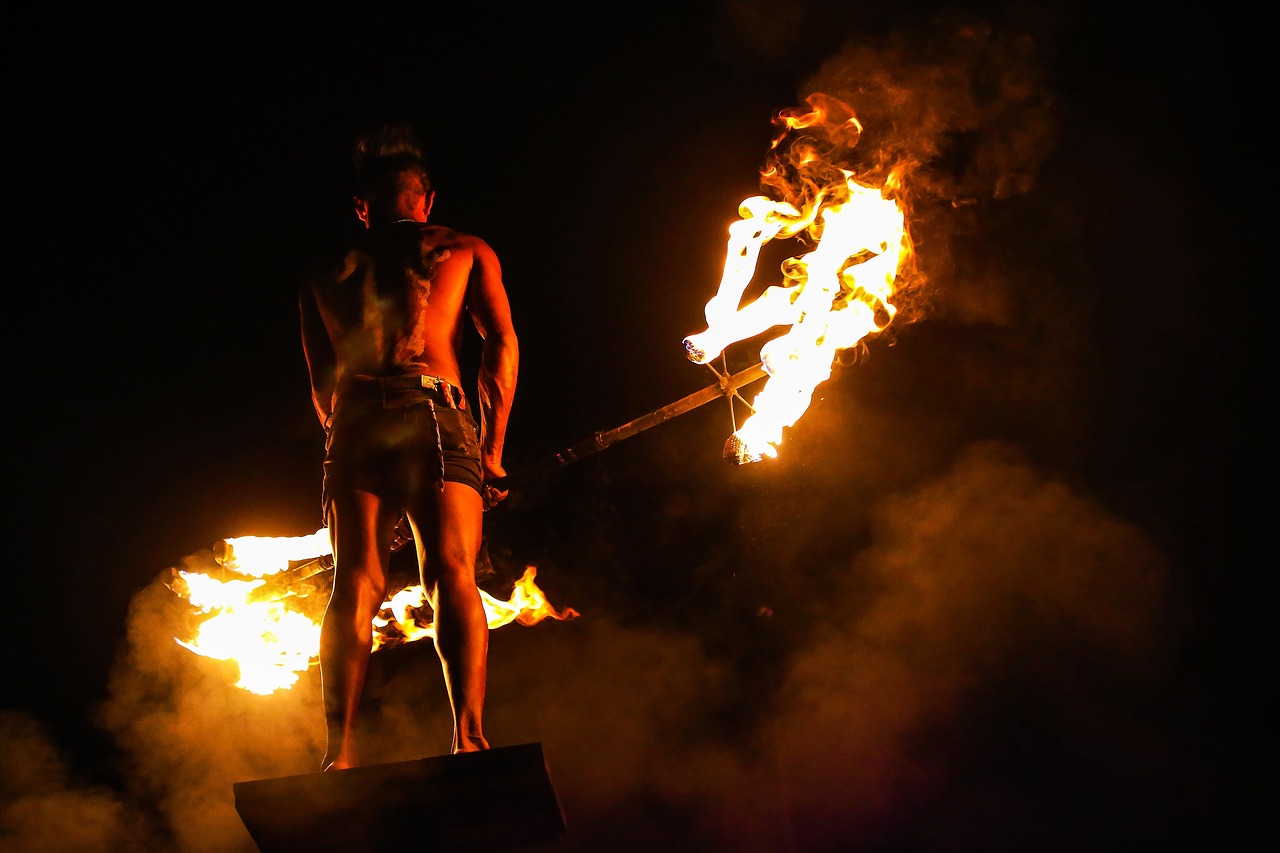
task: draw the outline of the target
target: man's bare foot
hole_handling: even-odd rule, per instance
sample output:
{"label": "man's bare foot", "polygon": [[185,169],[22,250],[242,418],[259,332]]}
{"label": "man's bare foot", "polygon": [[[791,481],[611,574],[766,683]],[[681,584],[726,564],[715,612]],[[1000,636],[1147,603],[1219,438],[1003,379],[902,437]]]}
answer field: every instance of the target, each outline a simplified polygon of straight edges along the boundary
{"label": "man's bare foot", "polygon": [[347,769],[358,766],[359,762],[351,757],[340,754],[337,758],[331,759],[326,755],[322,763],[322,772],[326,772],[332,770],[340,770]]}
{"label": "man's bare foot", "polygon": [[473,752],[486,750],[490,748],[486,739],[482,736],[478,737],[457,737],[453,746],[452,752],[455,754],[466,752]]}

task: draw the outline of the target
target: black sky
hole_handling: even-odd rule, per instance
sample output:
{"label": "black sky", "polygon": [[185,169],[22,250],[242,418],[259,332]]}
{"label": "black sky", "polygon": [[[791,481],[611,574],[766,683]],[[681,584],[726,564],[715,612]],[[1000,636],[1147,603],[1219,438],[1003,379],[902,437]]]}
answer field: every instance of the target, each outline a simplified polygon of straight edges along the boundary
{"label": "black sky", "polygon": [[[156,663],[157,577],[224,536],[309,534],[318,527],[321,436],[311,411],[293,298],[309,246],[354,224],[345,178],[351,136],[372,118],[408,118],[422,134],[439,193],[432,220],[483,235],[500,254],[521,339],[521,381],[507,450],[510,469],[678,399],[714,378],[685,359],[681,338],[700,329],[739,200],[756,193],[777,110],[802,104],[813,82],[839,80],[874,97],[877,66],[922,104],[937,38],[967,16],[991,29],[983,48],[1019,46],[1021,70],[1051,97],[1053,142],[1013,193],[976,180],[991,125],[950,135],[931,173],[973,193],[957,208],[935,193],[914,212],[929,284],[914,319],[833,375],[772,463],[734,469],[719,457],[732,425],[727,405],[712,404],[528,486],[488,520],[495,593],[530,563],[553,602],[582,612],[577,621],[495,631],[490,740],[544,742],[570,821],[569,848],[614,849],[1166,850],[1263,837],[1254,744],[1270,669],[1253,489],[1266,488],[1255,446],[1262,360],[1252,333],[1261,314],[1250,254],[1262,216],[1248,212],[1264,167],[1236,102],[1247,22],[1167,9],[1141,14],[1069,3],[871,4],[806,0],[576,7],[557,3],[436,13],[432,4],[48,4],[12,16],[4,38],[10,188],[8,218],[11,459],[5,710],[48,727],[38,738],[9,721],[6,737],[51,743],[68,770],[58,807],[73,814],[102,782],[176,851],[242,848],[234,827],[206,827],[205,842],[171,827],[190,812],[174,791],[216,720],[178,714],[181,678]],[[385,662],[385,679],[430,708],[403,726],[411,757],[438,752],[440,705],[429,655]],[[14,839],[51,837],[22,805],[48,778],[11,771],[0,806]],[[234,767],[232,779],[304,772],[311,730],[287,760]],[[1002,115],[1006,165],[1032,117]],[[171,722],[167,751],[149,742],[143,720]],[[288,721],[313,726],[306,705]]]}

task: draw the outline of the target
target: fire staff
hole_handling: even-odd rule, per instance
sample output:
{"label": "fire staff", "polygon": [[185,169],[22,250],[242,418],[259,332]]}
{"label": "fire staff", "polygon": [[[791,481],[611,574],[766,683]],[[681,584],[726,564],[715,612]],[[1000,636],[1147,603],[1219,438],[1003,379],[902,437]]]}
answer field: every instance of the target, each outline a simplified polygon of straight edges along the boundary
{"label": "fire staff", "polygon": [[[481,723],[487,676],[488,626],[474,570],[482,539],[482,513],[508,496],[495,482],[506,475],[502,463],[504,439],[517,381],[518,345],[498,257],[484,239],[427,222],[435,197],[419,144],[409,126],[389,123],[357,139],[352,155],[356,169],[355,212],[366,227],[323,259],[300,292],[302,338],[315,411],[325,431],[322,503],[334,558],[333,590],[322,623],[320,662],[327,742],[322,770],[358,767],[357,717],[372,646],[372,622],[387,593],[391,550],[398,542],[397,521],[406,519],[415,542],[421,580],[434,614],[435,641],[453,714],[453,753],[488,749]],[[478,422],[462,386],[459,350],[464,326],[469,320],[483,339],[476,394]]]}

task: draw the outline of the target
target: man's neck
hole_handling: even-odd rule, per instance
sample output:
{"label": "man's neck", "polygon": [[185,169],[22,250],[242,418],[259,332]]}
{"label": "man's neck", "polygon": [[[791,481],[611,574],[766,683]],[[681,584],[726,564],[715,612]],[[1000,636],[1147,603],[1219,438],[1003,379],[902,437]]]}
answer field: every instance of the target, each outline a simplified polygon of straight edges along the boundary
{"label": "man's neck", "polygon": [[385,220],[381,219],[374,220],[369,224],[369,228],[374,228],[405,223],[425,224],[427,220],[421,220],[413,218],[390,218]]}

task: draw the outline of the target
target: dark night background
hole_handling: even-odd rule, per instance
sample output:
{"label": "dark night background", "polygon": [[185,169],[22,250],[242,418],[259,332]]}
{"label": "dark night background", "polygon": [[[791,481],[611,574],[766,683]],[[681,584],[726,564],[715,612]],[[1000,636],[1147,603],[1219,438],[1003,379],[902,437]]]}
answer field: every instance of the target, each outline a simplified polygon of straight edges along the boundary
{"label": "dark night background", "polygon": [[[231,806],[231,783],[317,770],[323,739],[315,670],[285,696],[251,697],[169,639],[166,572],[225,536],[307,534],[318,528],[321,435],[311,411],[294,307],[298,274],[315,242],[355,225],[346,180],[350,139],[371,118],[408,118],[422,135],[439,193],[431,220],[483,235],[500,255],[521,341],[521,377],[506,455],[510,470],[683,397],[715,378],[686,360],[680,340],[702,328],[739,201],[757,193],[775,113],[836,80],[861,118],[896,115],[906,129],[929,108],[967,125],[930,128],[942,147],[923,164],[912,227],[926,280],[901,323],[835,371],[772,461],[735,468],[720,457],[731,413],[719,400],[528,485],[488,517],[489,591],[502,598],[527,564],[554,605],[580,611],[577,619],[493,631],[486,731],[494,745],[541,742],[570,826],[560,850],[1041,850],[1260,849],[1273,782],[1256,783],[1272,624],[1254,540],[1268,477],[1258,450],[1260,280],[1249,267],[1268,170],[1240,98],[1250,21],[1198,12],[1050,2],[958,4],[722,1],[648,5],[466,7],[438,17],[436,4],[47,4],[5,16],[8,209],[9,490],[0,844],[6,850],[253,850]],[[434,652],[422,643],[376,653],[370,682],[378,761],[443,754],[450,731]],[[983,73],[1004,69],[1008,97],[1046,108],[967,117],[945,91],[999,92]],[[967,51],[939,49],[966,19],[978,34]],[[759,341],[730,348],[731,370],[754,362]],[[896,113],[876,101],[888,80],[903,96]]]}

